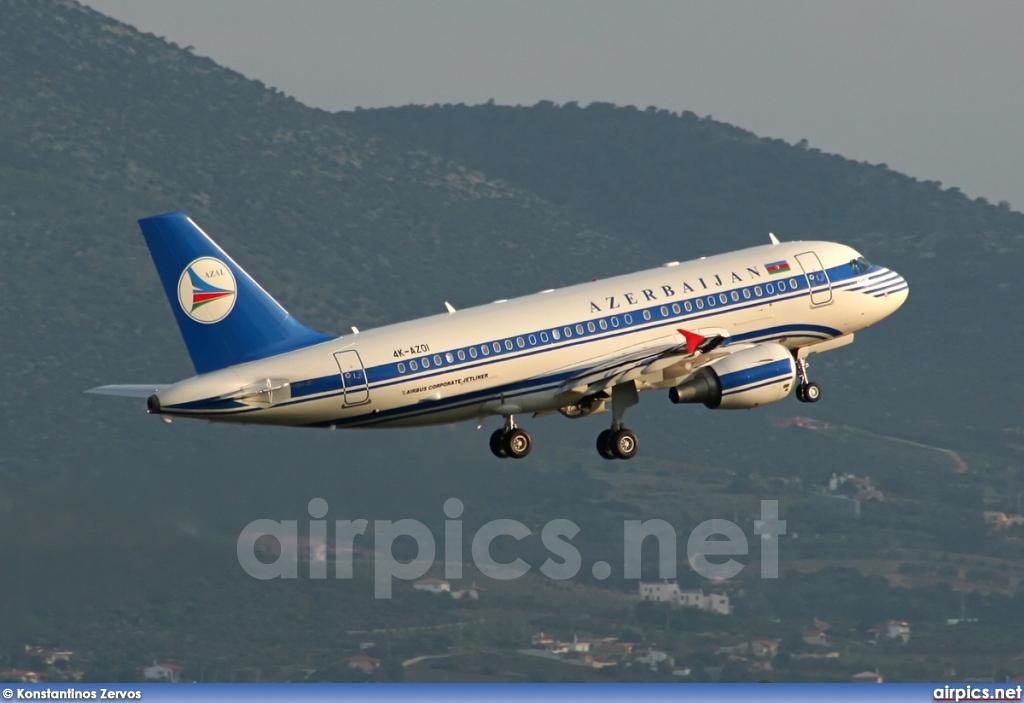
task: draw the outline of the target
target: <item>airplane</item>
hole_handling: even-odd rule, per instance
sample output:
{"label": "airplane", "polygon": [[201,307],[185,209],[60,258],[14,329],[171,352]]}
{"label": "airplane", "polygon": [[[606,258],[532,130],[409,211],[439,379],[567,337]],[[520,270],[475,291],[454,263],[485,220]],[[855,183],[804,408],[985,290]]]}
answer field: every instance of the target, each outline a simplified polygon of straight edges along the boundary
{"label": "airplane", "polygon": [[421,426],[501,417],[504,424],[490,435],[489,448],[499,458],[524,458],[533,448],[532,436],[515,419],[525,414],[581,418],[610,410],[611,424],[597,436],[597,452],[605,459],[631,459],[639,449],[638,435],[623,425],[625,411],[637,403],[640,390],[662,389],[673,403],[701,403],[710,409],[747,409],[780,401],[793,393],[800,402],[815,403],[821,398],[821,386],[808,378],[808,356],[851,344],[855,333],[888,317],[906,301],[909,284],[896,272],[871,263],[848,245],[819,241],[781,243],[773,234],[769,244],[539,293],[460,310],[445,302],[445,313],[336,337],[314,332],[298,322],[184,213],[174,212],[141,219],[139,223],[197,374],[175,384],[107,385],[86,392],[146,399],[148,412],[168,420],[177,417],[236,423],[329,428],[383,428]]}

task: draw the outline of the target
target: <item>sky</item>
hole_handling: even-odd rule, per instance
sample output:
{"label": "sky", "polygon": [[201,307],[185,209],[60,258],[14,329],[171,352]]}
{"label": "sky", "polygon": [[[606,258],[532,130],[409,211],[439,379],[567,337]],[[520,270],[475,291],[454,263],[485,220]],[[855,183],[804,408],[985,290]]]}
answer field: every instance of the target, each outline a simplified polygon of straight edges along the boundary
{"label": "sky", "polygon": [[486,103],[531,105],[540,100],[586,104],[596,101],[692,112],[792,143],[806,138],[813,147],[859,161],[883,163],[900,172],[1024,210],[1024,3],[1015,1],[953,2],[946,0],[773,0],[688,1],[522,0],[85,0],[86,5],[284,91],[306,104],[332,111],[411,104]]}

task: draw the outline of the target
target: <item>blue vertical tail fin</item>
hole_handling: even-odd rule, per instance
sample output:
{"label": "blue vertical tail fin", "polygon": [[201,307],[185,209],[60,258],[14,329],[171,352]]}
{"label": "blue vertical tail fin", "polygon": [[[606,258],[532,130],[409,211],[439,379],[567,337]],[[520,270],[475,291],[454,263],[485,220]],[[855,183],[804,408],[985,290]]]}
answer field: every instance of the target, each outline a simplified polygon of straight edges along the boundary
{"label": "blue vertical tail fin", "polygon": [[203,373],[305,347],[332,339],[302,325],[266,292],[184,213],[175,212],[142,219],[139,223],[197,373]]}

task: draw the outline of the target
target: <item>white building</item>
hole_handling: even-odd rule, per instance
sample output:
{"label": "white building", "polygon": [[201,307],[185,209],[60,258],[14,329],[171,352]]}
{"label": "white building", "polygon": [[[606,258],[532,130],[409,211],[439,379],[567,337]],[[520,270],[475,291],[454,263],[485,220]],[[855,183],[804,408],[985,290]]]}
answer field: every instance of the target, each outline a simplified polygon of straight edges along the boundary
{"label": "white building", "polygon": [[674,657],[666,652],[656,649],[652,649],[638,656],[634,660],[636,663],[647,666],[652,669],[657,669],[662,662],[667,662],[667,666],[674,667],[675,662]]}
{"label": "white building", "polygon": [[709,612],[725,615],[732,613],[728,595],[723,593],[704,593],[702,589],[680,589],[675,581],[665,580],[658,582],[641,582],[639,586],[639,594],[641,599],[659,602],[667,602],[677,607],[693,607]]}
{"label": "white building", "polygon": [[473,584],[457,589],[451,590],[450,593],[451,597],[455,599],[461,599],[464,597],[473,600],[479,600],[483,589],[474,583]]}
{"label": "white building", "polygon": [[641,582],[639,586],[639,594],[643,600],[649,600],[659,602],[669,602],[675,604],[679,604],[681,592],[676,582],[672,580],[665,580],[657,582]]}
{"label": "white building", "polygon": [[679,591],[678,600],[678,605],[685,607],[694,607],[703,609],[705,601],[705,595],[701,589],[684,589]]}
{"label": "white building", "polygon": [[173,664],[154,664],[154,665],[143,669],[143,675],[146,680],[155,681],[161,681],[175,683],[179,682],[181,666]]}
{"label": "white building", "polygon": [[911,633],[911,629],[909,623],[905,621],[892,620],[887,623],[886,630],[886,635],[890,638],[894,639],[899,638],[905,643],[909,641]]}
{"label": "white building", "polygon": [[731,608],[728,595],[723,593],[708,593],[705,602],[702,608],[709,611],[722,615],[731,615]]}

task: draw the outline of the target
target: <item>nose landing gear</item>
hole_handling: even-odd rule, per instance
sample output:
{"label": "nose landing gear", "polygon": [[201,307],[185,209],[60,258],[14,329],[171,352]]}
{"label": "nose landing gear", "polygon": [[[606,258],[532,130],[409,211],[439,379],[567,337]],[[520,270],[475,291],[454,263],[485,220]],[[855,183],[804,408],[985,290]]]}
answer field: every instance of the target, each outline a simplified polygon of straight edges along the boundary
{"label": "nose landing gear", "polygon": [[819,384],[809,381],[807,371],[809,364],[804,358],[797,358],[795,363],[798,376],[800,380],[796,387],[795,392],[797,398],[800,402],[813,403],[817,402],[821,397],[821,388]]}

